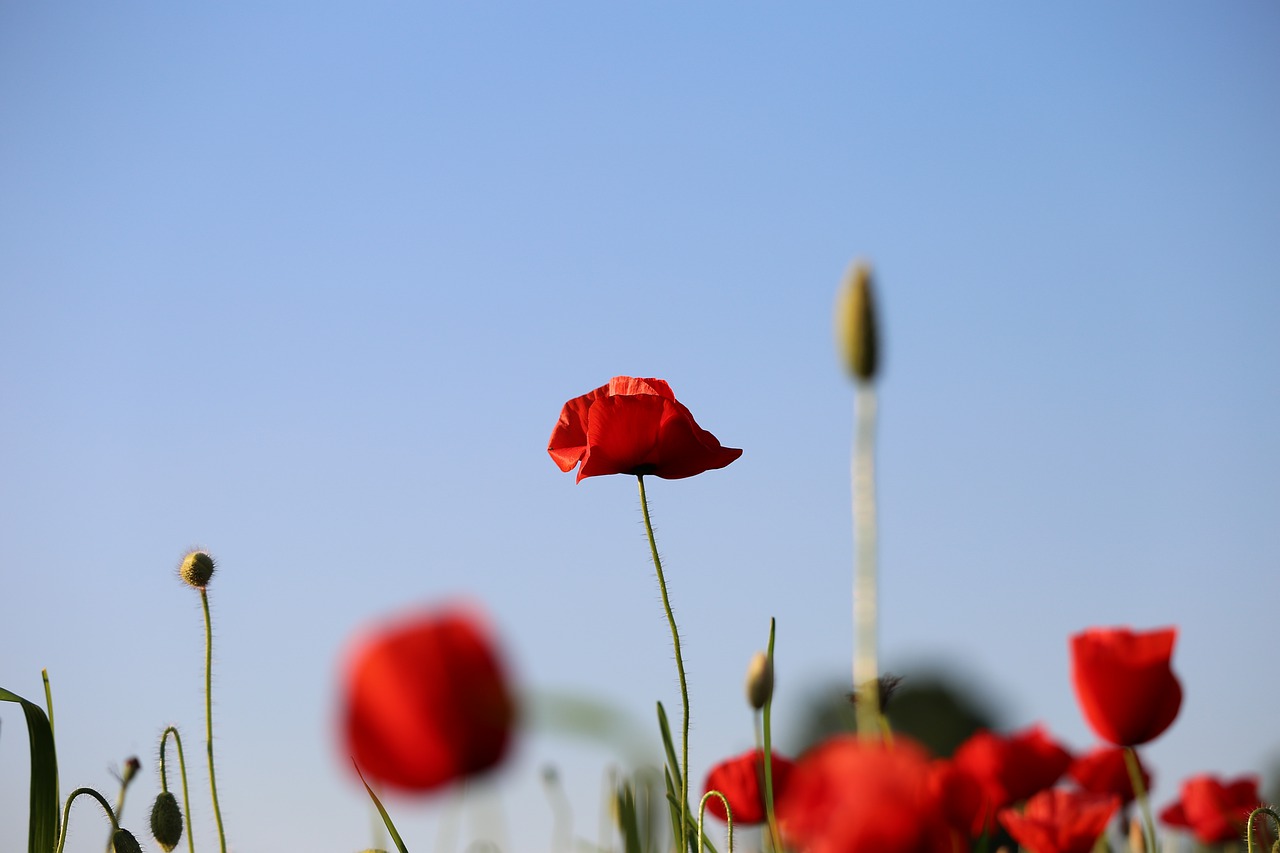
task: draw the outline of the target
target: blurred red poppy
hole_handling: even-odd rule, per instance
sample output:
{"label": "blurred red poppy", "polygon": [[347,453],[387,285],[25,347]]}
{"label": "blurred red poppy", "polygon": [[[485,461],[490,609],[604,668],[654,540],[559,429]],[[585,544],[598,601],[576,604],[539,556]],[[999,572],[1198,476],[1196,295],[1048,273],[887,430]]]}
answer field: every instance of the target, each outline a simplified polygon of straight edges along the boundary
{"label": "blurred red poppy", "polygon": [[611,474],[651,475],[669,479],[687,478],[708,470],[727,466],[741,455],[741,449],[722,447],[714,435],[698,426],[689,410],[677,401],[667,382],[659,379],[617,376],[607,384],[565,403],[547,449],[561,470],[567,472],[580,463],[576,481],[587,477]]}
{"label": "blurred red poppy", "polygon": [[[764,750],[754,750],[715,765],[709,772],[704,785],[704,792],[714,790],[721,792],[729,802],[735,824],[751,825],[763,823],[766,819],[766,811],[763,780],[764,762]],[[775,804],[786,789],[793,765],[791,760],[774,753],[771,757],[771,779]],[[726,820],[724,804],[719,798],[714,796],[707,800],[707,811],[722,820]]]}
{"label": "blurred red poppy", "polygon": [[452,607],[408,618],[381,628],[356,644],[348,659],[344,675],[341,720],[347,750],[367,777],[406,791],[427,791],[496,766],[506,753],[515,716],[515,705],[496,649],[481,618],[465,608]]}
{"label": "blurred red poppy", "polygon": [[778,802],[777,817],[785,843],[804,853],[845,853],[854,849],[882,853],[951,853],[950,832],[933,783],[929,757],[923,749],[904,737],[896,737],[892,747],[842,734],[825,741],[798,759],[783,796]]}
{"label": "blurred red poppy", "polygon": [[[1124,755],[1126,748],[1103,746],[1075,759],[1066,773],[1083,789],[1092,793],[1117,795],[1125,805],[1135,798]],[[1139,760],[1139,769],[1145,789],[1150,792],[1153,777]]]}
{"label": "blurred red poppy", "polygon": [[1060,789],[1050,789],[1038,793],[1028,801],[1024,810],[1006,809],[999,812],[999,820],[1023,849],[1033,853],[1089,853],[1120,806],[1120,799],[1114,795],[1106,795]]}
{"label": "blurred red poppy", "polygon": [[976,780],[983,791],[984,805],[971,829],[974,836],[993,826],[997,809],[1012,805],[1054,785],[1071,763],[1071,755],[1057,743],[1039,725],[1004,737],[985,730],[975,733],[956,750],[952,760],[958,768]]}
{"label": "blurred red poppy", "polygon": [[1166,730],[1177,716],[1182,698],[1182,688],[1169,666],[1178,629],[1170,628],[1137,633],[1127,628],[1091,628],[1071,638],[1071,671],[1076,693],[1085,717],[1096,733],[1106,741],[1121,746],[1134,746],[1153,740]]}
{"label": "blurred red poppy", "polygon": [[1181,788],[1181,799],[1165,809],[1159,817],[1167,825],[1190,830],[1201,843],[1208,844],[1241,840],[1245,837],[1247,819],[1250,813],[1262,803],[1258,788],[1259,780],[1253,776],[1245,776],[1233,781],[1224,781],[1209,775],[1199,775],[1186,780]]}

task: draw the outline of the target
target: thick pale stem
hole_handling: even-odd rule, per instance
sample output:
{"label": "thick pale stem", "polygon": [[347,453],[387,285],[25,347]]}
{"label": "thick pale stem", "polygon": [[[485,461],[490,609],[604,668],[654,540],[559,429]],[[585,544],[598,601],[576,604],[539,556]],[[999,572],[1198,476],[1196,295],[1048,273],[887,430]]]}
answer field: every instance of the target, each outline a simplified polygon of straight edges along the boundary
{"label": "thick pale stem", "polygon": [[212,644],[211,618],[206,588],[200,588],[204,616],[206,639],[205,676],[206,748],[209,772],[211,793],[215,820],[218,832],[221,853],[226,853],[226,843],[216,784],[213,748],[213,733],[211,687]]}
{"label": "thick pale stem", "polygon": [[688,850],[687,841],[688,806],[688,743],[690,712],[687,685],[677,626],[670,602],[648,508],[643,475],[637,475],[643,519],[659,584],[662,600],[672,635],[682,701],[683,718],[682,723],[681,786],[680,807],[679,850],[683,853]]}
{"label": "thick pale stem", "polygon": [[853,593],[853,612],[855,628],[855,642],[853,672],[858,734],[863,739],[876,739],[880,733],[880,710],[877,651],[877,567],[876,512],[874,457],[876,416],[876,393],[871,383],[859,382],[855,398],[856,425],[852,464],[853,518],[855,553],[855,575]]}

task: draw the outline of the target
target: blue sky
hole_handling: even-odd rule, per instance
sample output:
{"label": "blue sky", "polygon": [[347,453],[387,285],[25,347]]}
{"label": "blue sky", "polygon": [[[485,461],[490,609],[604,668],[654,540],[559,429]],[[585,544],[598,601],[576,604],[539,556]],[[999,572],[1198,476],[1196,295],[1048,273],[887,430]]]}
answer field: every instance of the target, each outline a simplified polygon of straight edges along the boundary
{"label": "blue sky", "polygon": [[[887,345],[881,408],[882,651],[890,669],[929,663],[977,682],[1001,702],[1010,728],[1042,721],[1075,749],[1093,744],[1067,680],[1067,636],[1090,625],[1180,626],[1176,664],[1188,696],[1177,724],[1149,749],[1160,804],[1190,772],[1255,773],[1278,754],[1273,590],[1280,550],[1279,246],[1280,12],[1272,2],[1018,5],[1014,4],[555,5],[5,4],[0,24],[0,684],[35,699],[42,666],[54,676],[63,786],[113,786],[107,767],[136,752],[145,764],[125,817],[137,827],[154,791],[158,732],[176,721],[199,754],[202,640],[198,602],[172,575],[184,550],[202,544],[221,560],[213,590],[220,795],[234,849],[358,849],[368,844],[368,809],[331,735],[337,661],[350,634],[388,614],[461,595],[487,607],[525,690],[582,693],[621,707],[648,734],[655,700],[679,704],[668,638],[629,479],[572,481],[544,453],[560,404],[620,374],[665,377],[705,427],[745,455],[727,469],[649,489],[694,694],[693,776],[752,740],[740,678],[777,616],[780,732],[814,686],[846,674],[851,660],[848,450],[852,394],[833,357],[830,311],[838,279],[855,256],[875,263]],[[510,850],[543,848],[551,828],[537,769],[555,760],[570,789],[578,835],[597,837],[599,780],[617,751],[536,730],[466,815],[505,813]],[[0,709],[0,850],[22,844],[26,798],[21,716]],[[414,850],[435,843],[442,803],[390,800]],[[70,851],[99,849],[104,835],[88,810],[74,817]],[[196,781],[198,839],[213,840],[204,784]]]}

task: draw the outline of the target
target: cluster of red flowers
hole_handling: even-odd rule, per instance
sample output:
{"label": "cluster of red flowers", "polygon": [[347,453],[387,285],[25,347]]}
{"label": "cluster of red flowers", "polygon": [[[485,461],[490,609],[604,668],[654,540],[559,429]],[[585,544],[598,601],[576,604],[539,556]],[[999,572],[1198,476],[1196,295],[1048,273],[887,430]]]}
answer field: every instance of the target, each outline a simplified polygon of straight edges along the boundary
{"label": "cluster of red flowers", "polygon": [[[960,746],[950,760],[931,759],[920,746],[897,736],[891,746],[846,735],[829,739],[793,762],[773,756],[777,819],[786,842],[797,850],[818,852],[869,849],[891,853],[953,853],[999,824],[1025,849],[1034,853],[1088,853],[1121,806],[1136,796],[1126,767],[1125,750],[1156,738],[1175,720],[1182,690],[1169,665],[1176,633],[1172,628],[1142,633],[1123,628],[1089,630],[1072,638],[1072,677],[1085,717],[1106,744],[1075,758],[1039,726],[1005,736],[981,730]],[[1210,777],[1197,777],[1184,784],[1181,800],[1161,813],[1165,824],[1190,830],[1204,844],[1240,839],[1248,813],[1258,804],[1257,780],[1250,777],[1226,784]],[[715,767],[704,786],[725,793],[738,823],[758,823],[765,820],[759,778],[763,755],[749,752]],[[1152,776],[1138,764],[1145,789]],[[1054,787],[1069,778],[1075,787]]]}
{"label": "cluster of red flowers", "polygon": [[[844,735],[822,742],[794,762],[780,755],[769,756],[778,825],[788,848],[813,853],[872,850],[882,853],[953,853],[1000,824],[1030,853],[1088,853],[1120,807],[1135,798],[1125,752],[1159,737],[1173,722],[1181,705],[1182,689],[1170,665],[1177,630],[1170,628],[1146,632],[1095,628],[1071,637],[1071,678],[1086,721],[1106,744],[1075,758],[1039,726],[1005,736],[982,730],[964,743],[950,760],[932,759],[923,748],[900,736],[890,743]],[[493,641],[475,613],[452,607],[384,628],[358,645],[346,667],[342,724],[348,751],[367,776],[394,787],[422,792],[493,767],[507,754],[516,707]],[[547,451],[564,472],[579,464],[578,478],[614,473],[680,478],[728,465],[742,454],[700,428],[663,380],[616,377],[604,386],[565,404]],[[1239,839],[1247,815],[1258,803],[1257,779],[1248,777],[1230,782],[1203,775],[1185,782],[1180,799],[1160,815],[1167,825],[1189,830],[1204,844]],[[739,825],[765,822],[764,754],[757,750],[729,759],[710,770],[704,788],[724,794]],[[712,797],[707,808],[724,819],[724,807]],[[1152,777],[1138,765],[1144,788]],[[1056,787],[1067,778],[1075,787]]]}

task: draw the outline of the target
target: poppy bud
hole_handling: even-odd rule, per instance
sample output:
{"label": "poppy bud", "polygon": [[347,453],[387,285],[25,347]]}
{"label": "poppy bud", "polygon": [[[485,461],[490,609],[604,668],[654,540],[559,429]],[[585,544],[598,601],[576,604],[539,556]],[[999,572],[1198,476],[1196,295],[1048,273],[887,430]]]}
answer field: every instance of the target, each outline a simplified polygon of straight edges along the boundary
{"label": "poppy bud", "polygon": [[121,773],[121,783],[126,786],[129,785],[140,769],[140,760],[135,756],[131,756],[126,761]]}
{"label": "poppy bud", "polygon": [[128,831],[122,828],[117,828],[113,834],[112,843],[113,849],[115,853],[141,853],[141,847],[135,837]]}
{"label": "poppy bud", "polygon": [[166,790],[157,795],[151,814],[151,829],[153,837],[167,853],[175,848],[182,837],[183,825],[182,814],[174,795]]}
{"label": "poppy bud", "polygon": [[202,590],[206,588],[215,570],[215,563],[213,559],[208,553],[198,550],[193,550],[184,557],[179,568],[179,573],[183,581],[194,588]]}
{"label": "poppy bud", "polygon": [[859,262],[853,266],[843,282],[837,301],[835,316],[837,342],[843,362],[855,379],[862,382],[870,382],[875,378],[878,368],[878,338],[874,304],[871,291],[871,270],[866,264]]}
{"label": "poppy bud", "polygon": [[768,657],[762,652],[758,652],[753,655],[748,667],[745,685],[746,695],[752,708],[760,711],[771,699],[774,684],[773,669]]}

